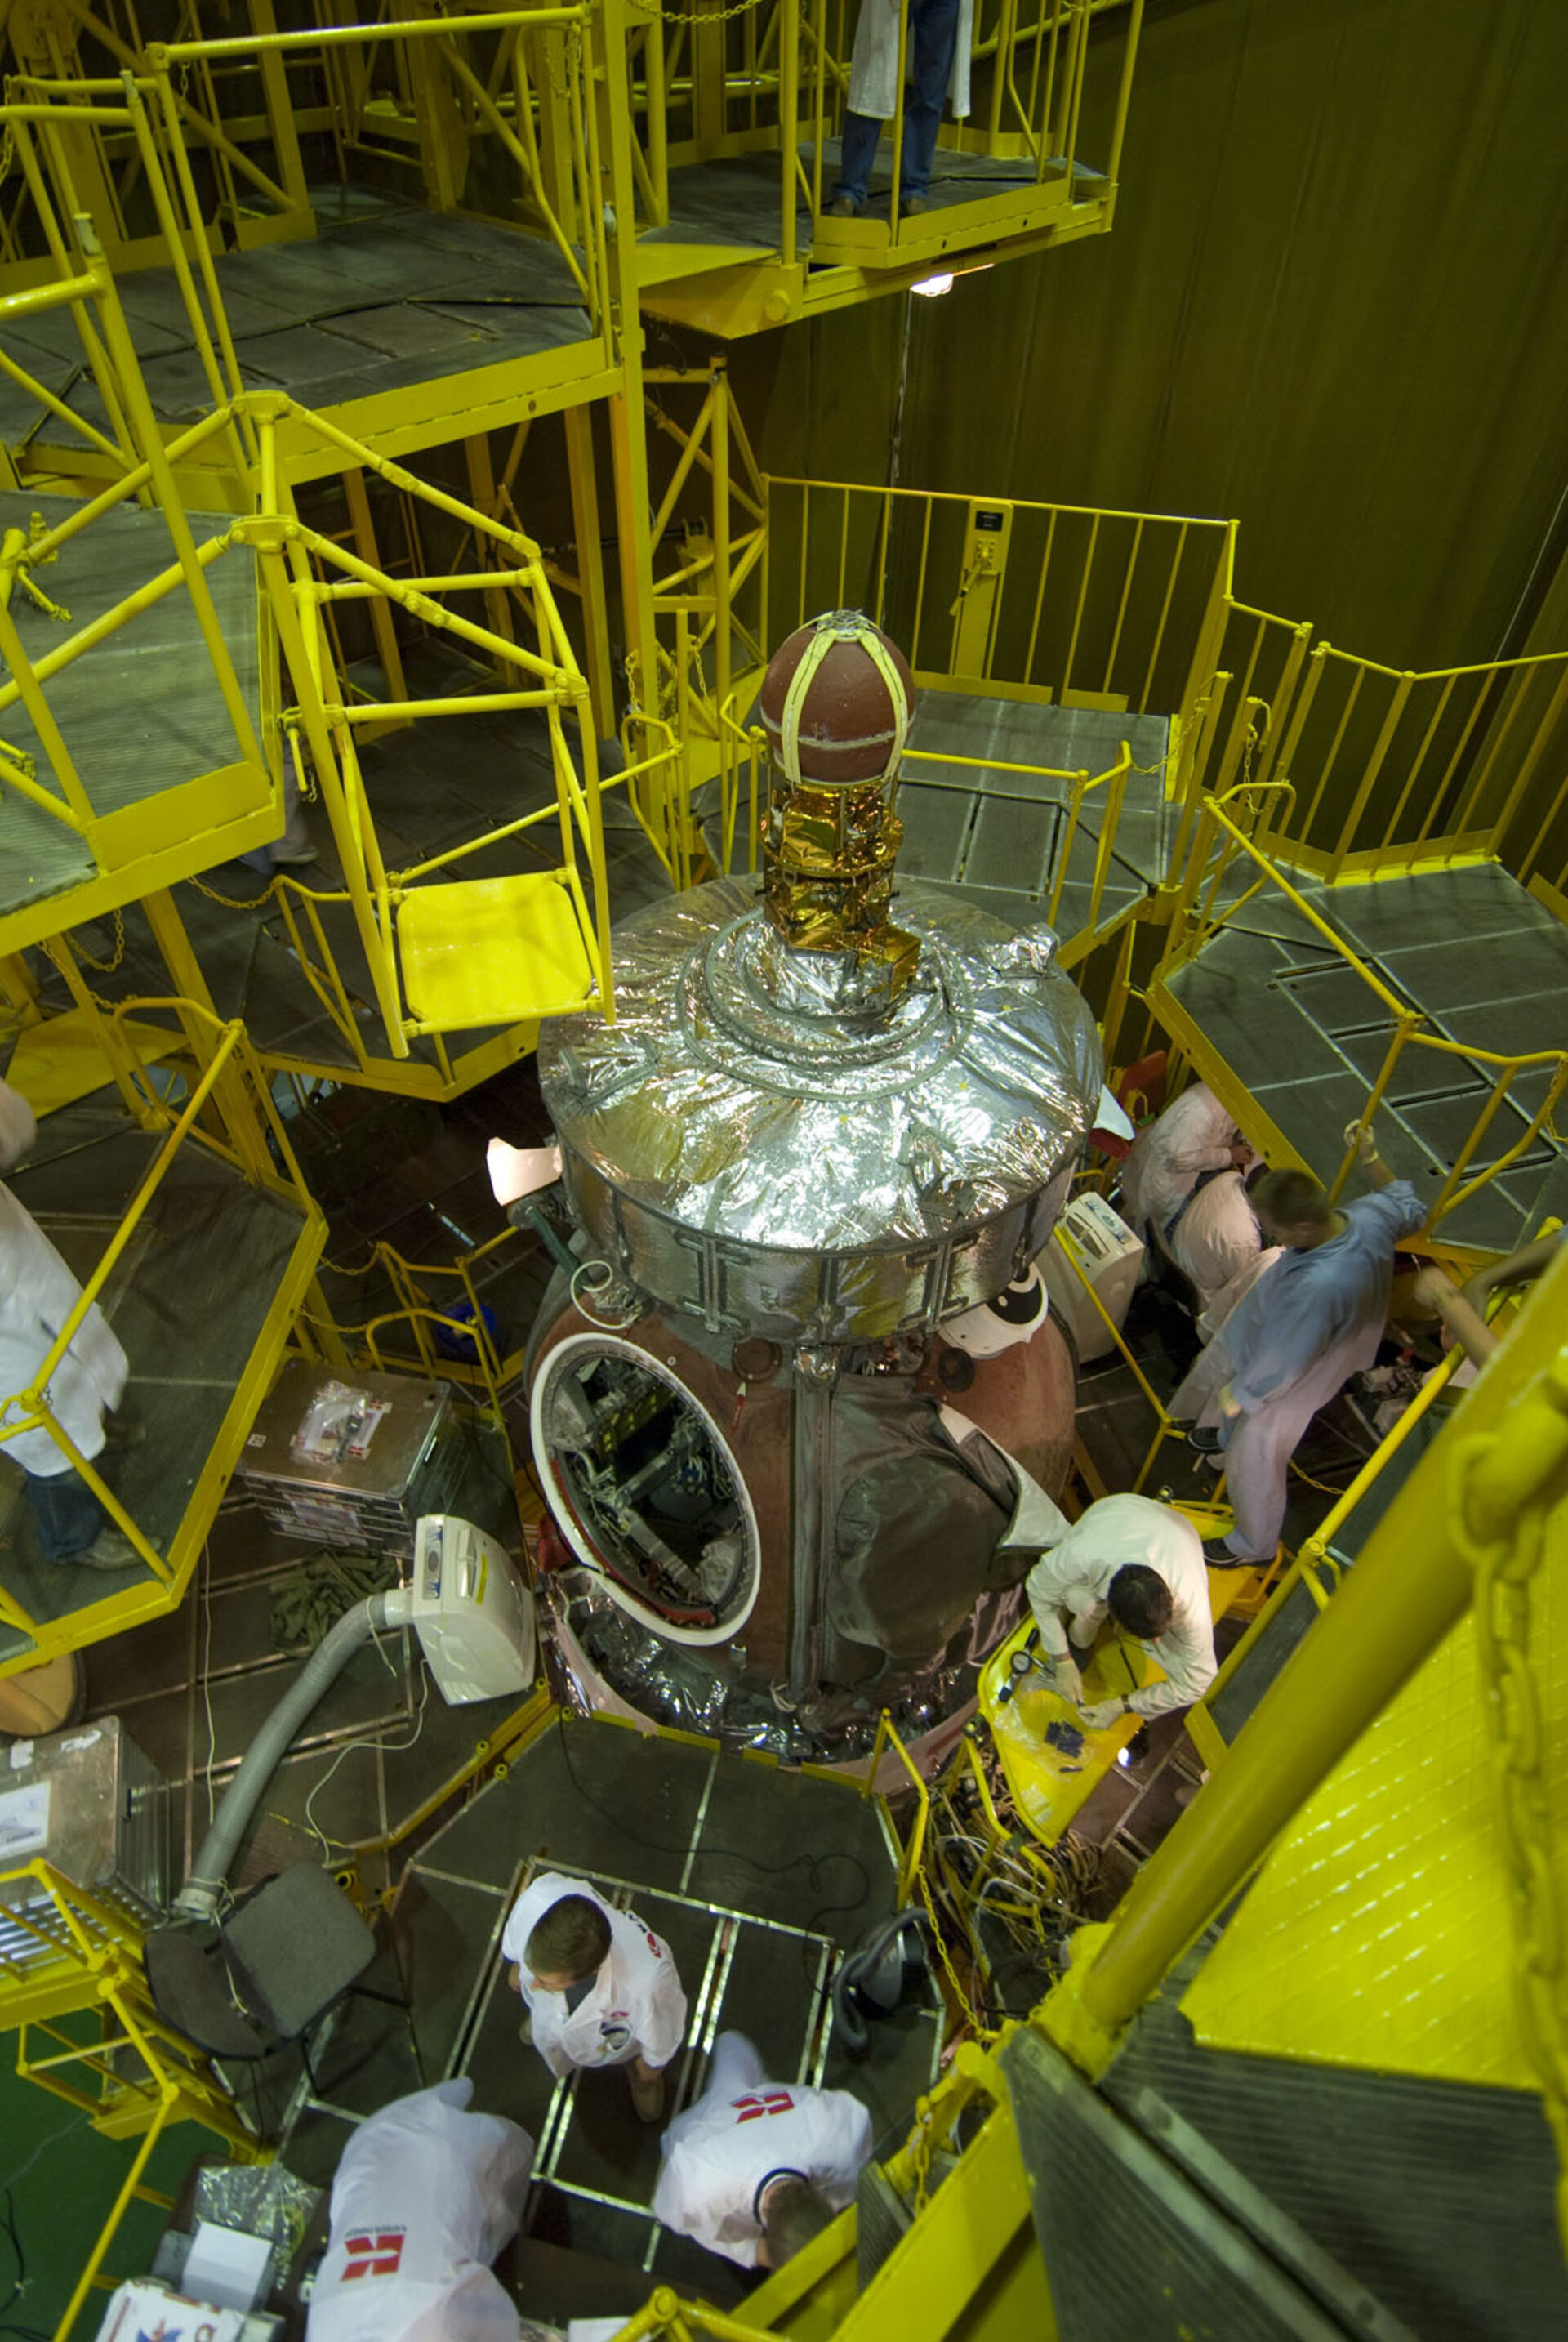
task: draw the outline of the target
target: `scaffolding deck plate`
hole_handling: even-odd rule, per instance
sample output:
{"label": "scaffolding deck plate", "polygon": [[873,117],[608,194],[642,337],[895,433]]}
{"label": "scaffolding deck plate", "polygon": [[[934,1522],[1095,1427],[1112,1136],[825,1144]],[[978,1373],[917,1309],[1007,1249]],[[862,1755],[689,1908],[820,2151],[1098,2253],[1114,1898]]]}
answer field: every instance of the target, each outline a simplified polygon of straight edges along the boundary
{"label": "scaffolding deck plate", "polygon": [[[241,752],[188,593],[182,584],[47,681],[46,700],[95,816],[112,814],[239,760]],[[160,512],[128,503],[105,513],[35,574],[40,589],[71,615],[68,626],[50,617],[18,589],[11,609],[28,656],[37,662],[175,562],[175,551]],[[97,866],[82,836],[0,786],[0,911],[16,910],[93,876]],[[249,551],[235,546],[210,564],[205,573],[243,699],[259,732],[259,657],[255,566]],[[42,744],[24,708],[15,705],[0,713],[0,734],[12,750],[33,757],[37,783],[65,801]],[[0,495],[0,527],[26,529],[35,511],[53,528],[80,507],[69,499],[9,492]],[[228,516],[192,511],[187,516],[197,546],[227,529]]]}
{"label": "scaffolding deck plate", "polygon": [[[1220,1060],[1290,1148],[1319,1176],[1330,1176],[1343,1155],[1343,1127],[1362,1111],[1393,1032],[1389,1012],[1324,938],[1281,900],[1247,905],[1193,962],[1169,979],[1169,994],[1200,1036],[1200,1056]],[[1432,1033],[1473,1049],[1521,1055],[1568,1047],[1568,932],[1498,864],[1480,864],[1338,887],[1303,886],[1303,896],[1400,997],[1425,1014]],[[1484,1104],[1496,1072],[1479,1059],[1406,1045],[1376,1124],[1383,1158],[1433,1202]],[[1568,1216],[1568,1156],[1543,1130],[1500,1176],[1440,1224],[1454,1244],[1506,1252],[1548,1216]],[[1546,1090],[1550,1068],[1533,1068],[1518,1076],[1473,1156],[1467,1176],[1498,1160],[1522,1138]]]}
{"label": "scaffolding deck plate", "polygon": [[[215,265],[245,386],[284,390],[310,408],[324,409],[593,338],[579,287],[563,255],[550,241],[484,221],[404,207],[325,229],[315,239],[218,256]],[[188,424],[215,404],[195,350],[173,270],[154,268],[124,277],[121,295],[155,413],[166,425]],[[103,429],[107,420],[70,319],[27,318],[14,353],[57,394],[74,375],[66,404]],[[0,383],[0,437],[17,439],[37,424],[38,408],[23,390]]]}

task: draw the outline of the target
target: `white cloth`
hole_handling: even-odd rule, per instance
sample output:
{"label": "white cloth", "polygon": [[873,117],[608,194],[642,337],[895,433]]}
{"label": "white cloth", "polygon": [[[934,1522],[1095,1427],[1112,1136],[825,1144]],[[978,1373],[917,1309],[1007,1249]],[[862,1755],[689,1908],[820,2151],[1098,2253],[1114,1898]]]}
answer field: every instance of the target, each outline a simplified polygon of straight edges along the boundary
{"label": "white cloth", "polygon": [[[1220,1428],[1227,1489],[1237,1524],[1227,1543],[1237,1558],[1271,1559],[1284,1522],[1289,1460],[1313,1416],[1334,1396],[1349,1376],[1373,1364],[1387,1317],[1397,1241],[1421,1225],[1424,1210],[1409,1183],[1399,1181],[1340,1206],[1345,1224],[1339,1235],[1307,1251],[1287,1249],[1245,1296],[1199,1357],[1169,1404],[1172,1416]],[[1238,1419],[1221,1416],[1218,1395],[1228,1385],[1241,1413]]]}
{"label": "white cloth", "polygon": [[25,1096],[0,1079],[0,1170],[8,1170],[29,1152],[36,1138],[36,1120]]}
{"label": "white cloth", "polygon": [[329,2247],[315,2283],[307,2318],[307,2342],[517,2342],[519,2314],[489,2265],[518,2229],[532,2167],[534,2144],[515,2123],[466,2111],[474,2086],[466,2076],[394,2101],[363,2123],[344,2150],[331,2192]]}
{"label": "white cloth", "polygon": [[767,2081],[759,2054],[746,2037],[731,2031],[717,2040],[708,2089],[669,2126],[662,2141],[663,2165],[652,2207],[660,2223],[747,2268],[755,2267],[762,2227],[756,2201],[765,2181],[775,2176],[796,2176],[819,2190],[837,2212],[854,2200],[857,2175],[872,2151],[872,2123],[864,2106],[848,2093]]}
{"label": "white cloth", "polygon": [[1068,1653],[1067,1618],[1073,1621],[1072,1639],[1081,1649],[1090,1643],[1106,1615],[1109,1586],[1119,1568],[1132,1564],[1149,1567],[1164,1579],[1173,1596],[1173,1618],[1165,1633],[1141,1645],[1162,1666],[1168,1680],[1142,1687],[1128,1696],[1127,1706],[1144,1718],[1193,1703],[1217,1672],[1203,1541],[1193,1525],[1173,1508],[1140,1496],[1119,1493],[1091,1505],[1057,1545],[1044,1553],[1025,1580],[1025,1589],[1045,1649],[1057,1658]]}
{"label": "white cloth", "polygon": [[[5,1184],[0,1182],[0,1424],[25,1421],[27,1409],[14,1402],[33,1382],[55,1337],[81,1296],[82,1287],[56,1249]],[[95,1303],[87,1314],[48,1384],[48,1402],[62,1426],[86,1459],[95,1458],[104,1447],[103,1409],[118,1404],[128,1372],[127,1356]],[[35,1476],[56,1477],[72,1469],[71,1461],[41,1426],[0,1441],[0,1452]]]}
{"label": "white cloth", "polygon": [[[688,2006],[670,1951],[634,1914],[615,1909],[585,1881],[547,1872],[535,1878],[516,1900],[501,1938],[503,1956],[520,1968],[520,1992],[531,2013],[534,2044],[558,2078],[577,2067],[624,2064],[640,2056],[650,2068],[662,2068],[673,2057],[684,2036]],[[565,1994],[534,1988],[525,1957],[527,1941],[539,1919],[554,1902],[567,1895],[581,1896],[601,1908],[611,1925],[611,1948],[586,1997],[570,2010]]]}
{"label": "white cloth", "polygon": [[[851,111],[888,121],[896,113],[900,0],[862,0],[853,46],[848,105]],[[961,0],[948,95],[950,109],[955,118],[964,119],[971,111],[970,59],[974,28],[974,0]]]}
{"label": "white cloth", "polygon": [[1280,1246],[1264,1248],[1241,1170],[1225,1169],[1202,1186],[1182,1209],[1165,1243],[1169,1255],[1194,1288],[1201,1312],[1216,1329],[1265,1267],[1280,1256]]}
{"label": "white cloth", "polygon": [[1156,1238],[1163,1242],[1167,1223],[1203,1172],[1229,1164],[1231,1148],[1240,1136],[1231,1114],[1204,1083],[1192,1083],[1134,1141],[1123,1167],[1120,1190],[1122,1216],[1140,1236],[1152,1223]]}

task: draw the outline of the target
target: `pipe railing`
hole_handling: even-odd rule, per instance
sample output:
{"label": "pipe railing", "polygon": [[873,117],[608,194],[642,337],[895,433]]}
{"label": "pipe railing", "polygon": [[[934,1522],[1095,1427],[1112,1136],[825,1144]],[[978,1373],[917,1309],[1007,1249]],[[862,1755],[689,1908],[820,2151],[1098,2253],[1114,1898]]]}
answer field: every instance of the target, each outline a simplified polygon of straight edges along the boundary
{"label": "pipe railing", "polygon": [[[180,1150],[189,1141],[218,1154],[249,1179],[296,1202],[304,1216],[314,1208],[299,1167],[242,1023],[220,1021],[212,1011],[190,1000],[137,998],[119,1004],[113,1014],[117,1029],[136,1012],[176,1011],[188,1037],[205,1036],[210,1053],[176,1114],[143,1075],[140,1081],[149,1123],[167,1127],[165,1139],[99,1260],[25,1386],[0,1400],[0,1448],[18,1433],[43,1428],[162,1585],[172,1586],[175,1575],[60,1422],[50,1398],[51,1382],[144,1219]],[[0,1589],[0,1616],[30,1634],[36,1625],[13,1595]],[[257,1127],[265,1128],[285,1167],[279,1175]]]}
{"label": "pipe railing", "polygon": [[[1360,1118],[1368,1125],[1385,1097],[1406,1047],[1492,1072],[1491,1088],[1427,1213],[1428,1232],[1524,1156],[1552,1122],[1558,1103],[1568,1091],[1568,1051],[1551,1048],[1509,1055],[1421,1029],[1426,1014],[1396,994],[1288,878],[1233,816],[1234,810],[1251,808],[1259,819],[1261,804],[1288,796],[1292,784],[1278,780],[1261,785],[1239,782],[1222,797],[1203,796],[1196,834],[1176,902],[1167,951],[1158,974],[1162,980],[1196,958],[1263,888],[1273,888],[1365,987],[1369,999],[1383,1010],[1393,1030]],[[1539,1102],[1510,1145],[1470,1179],[1463,1176],[1485,1140],[1518,1076],[1543,1070],[1548,1077]],[[1220,899],[1224,881],[1238,854],[1246,856],[1260,875],[1229,901]],[[1354,1146],[1348,1146],[1329,1186],[1331,1199],[1337,1198],[1356,1160]]]}

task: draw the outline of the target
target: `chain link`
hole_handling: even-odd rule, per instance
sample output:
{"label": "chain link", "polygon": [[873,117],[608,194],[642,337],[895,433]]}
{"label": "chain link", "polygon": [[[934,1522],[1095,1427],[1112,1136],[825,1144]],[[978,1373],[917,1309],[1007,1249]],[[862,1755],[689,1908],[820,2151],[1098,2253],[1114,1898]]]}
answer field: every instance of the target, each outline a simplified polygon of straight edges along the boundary
{"label": "chain link", "polygon": [[660,20],[666,25],[712,25],[751,12],[761,6],[761,0],[734,0],[734,5],[724,8],[677,11],[660,5],[660,0],[629,0],[632,13],[641,15],[652,21]]}
{"label": "chain link", "polygon": [[250,898],[237,898],[227,896],[196,876],[189,876],[185,881],[202,894],[225,907],[245,911],[257,909],[277,896],[278,882],[275,876],[260,895]]}
{"label": "chain link", "polygon": [[92,957],[78,942],[73,946],[77,962],[105,976],[116,972],[124,962],[125,949],[125,930],[122,912],[117,908],[112,912],[114,934],[114,949],[112,958],[102,962]]}
{"label": "chain link", "polygon": [[1531,1663],[1532,1592],[1544,1556],[1547,1507],[1536,1503],[1523,1508],[1509,1536],[1482,1546],[1467,1529],[1466,1479],[1494,1446],[1489,1437],[1463,1443],[1451,1466],[1452,1516],[1456,1537],[1475,1575],[1474,1625],[1486,1718],[1492,1736],[1504,1860],[1513,1907],[1516,1955],[1515,2012],[1527,2057],[1537,2077],[1560,2161],[1555,2203],[1564,2247],[1568,2250],[1568,2029],[1564,2019],[1563,1931],[1553,1868],[1550,1796],[1543,1764],[1546,1737],[1537,1685]]}

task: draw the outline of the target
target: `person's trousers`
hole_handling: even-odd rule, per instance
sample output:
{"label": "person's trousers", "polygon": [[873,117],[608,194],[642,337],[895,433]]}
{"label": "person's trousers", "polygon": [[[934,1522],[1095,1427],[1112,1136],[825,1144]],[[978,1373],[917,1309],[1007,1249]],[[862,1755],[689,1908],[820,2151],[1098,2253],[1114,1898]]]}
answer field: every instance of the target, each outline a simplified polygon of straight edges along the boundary
{"label": "person's trousers", "polygon": [[[906,77],[900,203],[924,196],[928,191],[941,119],[953,67],[958,21],[958,0],[910,0],[906,53]],[[864,203],[882,128],[882,119],[846,109],[843,128],[840,174],[834,194]],[[863,5],[880,5],[880,0],[863,0]]]}
{"label": "person's trousers", "polygon": [[1293,1390],[1221,1426],[1226,1496],[1235,1514],[1235,1527],[1224,1543],[1237,1559],[1273,1561],[1285,1521],[1290,1460],[1317,1407],[1317,1396],[1310,1391],[1304,1399]]}
{"label": "person's trousers", "polygon": [[68,1564],[91,1546],[110,1518],[97,1496],[74,1469],[53,1476],[26,1473],[26,1490],[35,1518],[41,1554],[45,1562],[55,1565]]}
{"label": "person's trousers", "polygon": [[666,2126],[661,2139],[661,2154],[664,2154],[698,2120],[713,2108],[753,2090],[765,2077],[760,2055],[749,2038],[736,2030],[720,2034],[714,2048],[706,2087],[701,2097]]}

